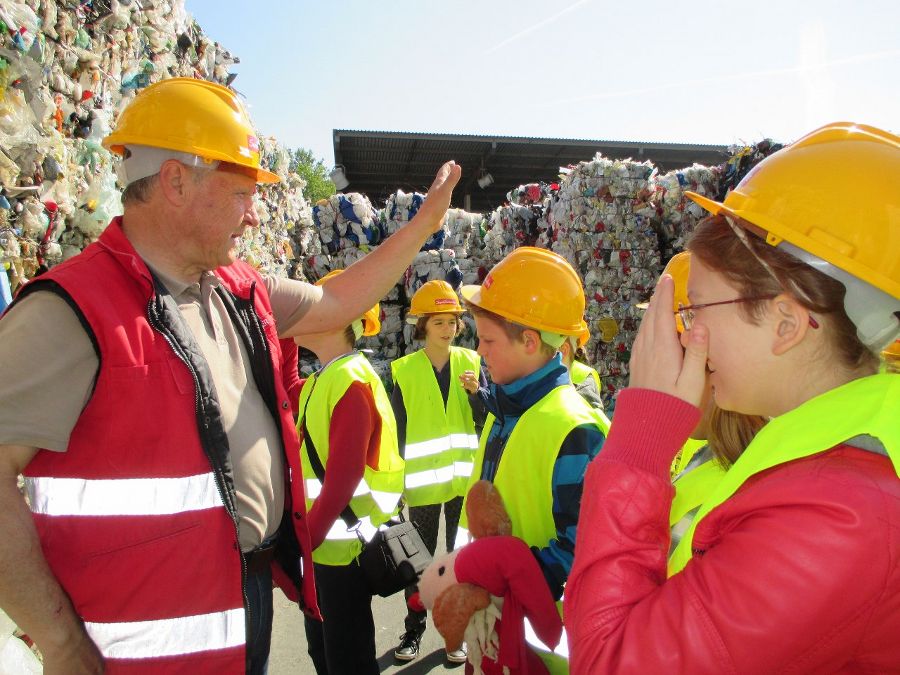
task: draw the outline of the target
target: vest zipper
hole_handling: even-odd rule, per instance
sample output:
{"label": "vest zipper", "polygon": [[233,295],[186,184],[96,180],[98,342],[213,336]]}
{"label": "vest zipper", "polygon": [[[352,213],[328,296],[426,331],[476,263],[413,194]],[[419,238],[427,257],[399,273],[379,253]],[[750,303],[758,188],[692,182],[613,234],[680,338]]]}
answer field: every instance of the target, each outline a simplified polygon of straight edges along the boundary
{"label": "vest zipper", "polygon": [[[181,348],[169,335],[166,328],[153,310],[153,296],[147,304],[147,318],[152,328],[163,337],[174,353],[185,365],[190,373],[194,383],[195,414],[198,419],[203,411],[200,396],[200,382],[195,370]],[[211,461],[212,467],[216,476],[215,484],[224,508],[229,514],[235,529],[235,544],[238,550],[241,563],[241,589],[244,607],[247,615],[246,626],[250,626],[252,620],[246,588],[247,571],[247,563],[239,544],[239,533],[237,512],[232,513],[228,508],[228,501],[222,486],[222,480],[221,469]],[[204,420],[204,426],[208,431],[208,423]],[[201,444],[203,444],[203,438],[201,434]]]}

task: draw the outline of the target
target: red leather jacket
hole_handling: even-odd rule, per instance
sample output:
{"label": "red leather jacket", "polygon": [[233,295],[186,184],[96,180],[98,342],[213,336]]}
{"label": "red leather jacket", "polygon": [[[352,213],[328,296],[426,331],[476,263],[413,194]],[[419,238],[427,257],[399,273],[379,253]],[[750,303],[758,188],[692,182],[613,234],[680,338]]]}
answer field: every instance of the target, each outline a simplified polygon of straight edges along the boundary
{"label": "red leather jacket", "polygon": [[615,421],[603,450],[587,471],[574,564],[565,593],[565,615],[573,674],[626,673],[900,673],[900,481],[887,457],[845,445],[770,469],[746,481],[737,493],[699,522],[694,538],[694,556],[683,571],[667,579],[668,514],[673,492],[668,473],[668,463],[695,423],[700,412],[676,398],[644,390],[625,390],[618,401]]}

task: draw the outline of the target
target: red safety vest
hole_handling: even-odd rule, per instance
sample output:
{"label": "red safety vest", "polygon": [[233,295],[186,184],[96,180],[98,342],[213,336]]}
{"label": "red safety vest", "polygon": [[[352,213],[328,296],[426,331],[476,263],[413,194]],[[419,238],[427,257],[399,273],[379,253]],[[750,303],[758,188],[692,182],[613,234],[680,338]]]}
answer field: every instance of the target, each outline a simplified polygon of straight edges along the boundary
{"label": "red safety vest", "polygon": [[[107,661],[107,673],[242,673],[245,669],[245,604],[233,482],[225,437],[205,360],[194,354],[195,369],[179,356],[178,340],[171,337],[179,319],[159,303],[149,270],[128,242],[117,218],[84,253],[52,269],[33,283],[34,287],[54,290],[72,301],[89,328],[101,360],[94,391],[72,432],[66,453],[40,450],[24,471],[33,514],[45,557]],[[259,273],[240,261],[216,271],[245,324],[258,337],[251,359],[262,392],[279,421],[286,461],[286,504],[307,572],[312,570],[298,442],[282,374],[281,353],[268,295]],[[318,617],[312,573],[303,576],[301,593],[306,612]],[[285,582],[289,579],[276,564],[274,572]]]}

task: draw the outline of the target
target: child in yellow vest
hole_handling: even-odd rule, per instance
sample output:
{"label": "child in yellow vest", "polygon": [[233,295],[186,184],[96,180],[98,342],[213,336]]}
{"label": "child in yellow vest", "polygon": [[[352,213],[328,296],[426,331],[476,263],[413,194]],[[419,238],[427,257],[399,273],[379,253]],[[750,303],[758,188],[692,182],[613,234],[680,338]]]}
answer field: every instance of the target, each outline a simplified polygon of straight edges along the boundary
{"label": "child in yellow vest", "polygon": [[[441,510],[443,505],[447,551],[453,551],[464,493],[470,477],[483,419],[474,419],[468,393],[477,389],[481,372],[480,357],[472,350],[453,346],[453,340],[463,331],[461,316],[464,311],[454,290],[447,281],[433,280],[421,286],[413,297],[407,321],[415,326],[414,340],[424,340],[424,348],[394,361],[391,366],[394,385],[391,401],[397,423],[400,452],[406,462],[404,500],[409,507],[409,519],[415,523],[431,555],[436,551]],[[393,655],[400,661],[411,661],[417,657],[421,637],[425,629],[427,613],[407,608],[404,633]],[[447,652],[447,660],[453,664],[466,661],[465,649]],[[415,587],[406,590],[407,598],[415,592]]]}
{"label": "child in yellow vest", "polygon": [[[481,286],[464,286],[460,291],[475,319],[479,341],[478,350],[492,380],[487,403],[490,412],[481,439],[471,482],[483,479],[491,481],[500,493],[512,520],[513,534],[529,544],[554,597],[560,599],[572,563],[584,473],[591,459],[600,451],[609,424],[603,413],[592,408],[575,390],[557,349],[570,336],[578,336],[586,327],[582,319],[585,303],[583,288],[577,273],[561,256],[544,249],[522,247],[513,251],[492,269]],[[564,654],[553,655],[527,630],[526,637],[553,673],[568,672]]]}
{"label": "child in yellow vest", "polygon": [[559,350],[562,357],[562,361],[569,371],[572,383],[578,393],[593,407],[603,411],[603,404],[601,396],[602,387],[599,373],[584,361],[585,356],[584,347],[590,338],[589,330],[586,326],[578,336],[569,336],[562,344]]}
{"label": "child in yellow vest", "polygon": [[[378,304],[344,330],[296,336],[297,344],[314,352],[322,366],[302,384],[299,402],[298,432],[301,440],[301,456],[318,599],[323,622],[304,617],[308,649],[318,675],[345,673],[376,675],[379,671],[375,650],[375,633],[371,607],[372,596],[356,559],[379,526],[397,512],[402,490],[403,462],[398,453],[396,426],[386,391],[366,358],[352,347],[361,336],[376,335],[380,329]],[[336,269],[319,281],[320,285],[341,271]]]}

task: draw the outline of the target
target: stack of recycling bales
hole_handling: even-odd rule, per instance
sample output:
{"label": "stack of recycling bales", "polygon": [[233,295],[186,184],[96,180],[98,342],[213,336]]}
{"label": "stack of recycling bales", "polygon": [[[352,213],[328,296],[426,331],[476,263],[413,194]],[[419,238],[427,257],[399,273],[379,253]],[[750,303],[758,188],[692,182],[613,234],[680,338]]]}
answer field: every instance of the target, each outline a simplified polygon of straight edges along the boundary
{"label": "stack of recycling bales", "polygon": [[649,162],[609,160],[598,154],[592,161],[579,163],[562,179],[558,191],[550,199],[547,219],[553,231],[552,249],[567,259],[583,278],[587,302],[586,316],[592,336],[586,348],[589,360],[598,370],[603,381],[605,403],[609,409],[612,395],[627,383],[630,350],[640,318],[636,304],[646,297],[661,269],[659,238],[652,222],[657,209],[653,202],[655,169]]}
{"label": "stack of recycling bales", "polygon": [[[479,247],[482,216],[450,208],[441,226],[427,241],[403,276],[380,303],[382,327],[379,335],[360,340],[360,348],[373,350],[370,360],[383,380],[388,381],[390,361],[418,348],[412,337],[412,326],[405,322],[411,297],[422,284],[433,279],[446,280],[456,288],[467,278],[477,284],[477,270],[469,253]],[[310,280],[317,280],[333,269],[345,268],[373,250],[386,237],[394,233],[413,218],[424,201],[425,195],[399,191],[389,197],[383,209],[376,210],[365,196],[357,193],[338,194],[319,202],[313,209],[314,227],[319,234],[322,252],[306,257],[304,267]],[[307,354],[300,365],[307,373],[316,366]]]}
{"label": "stack of recycling bales", "polygon": [[716,198],[721,171],[717,168],[695,164],[689,168],[671,171],[655,178],[655,199],[658,209],[658,216],[661,254],[664,260],[670,258],[676,253],[684,249],[686,242],[697,223],[707,215],[706,211],[684,195],[685,191],[692,191],[707,197]]}
{"label": "stack of recycling bales", "polygon": [[[238,60],[204,34],[185,9],[183,0],[145,0],[141,2],[71,3],[43,0],[39,3],[8,0],[0,5],[0,270],[0,312],[20,285],[46,269],[76,254],[98,237],[112,218],[122,212],[115,171],[116,161],[99,143],[138,90],[162,79],[177,76],[197,77],[225,84],[234,79],[227,69]],[[295,258],[306,254],[302,244],[310,240],[308,211],[298,179],[261,191],[258,204],[264,227],[250,232],[241,247],[247,259],[266,272],[285,275],[296,272]],[[287,154],[271,139],[262,139],[263,165],[287,179]]]}
{"label": "stack of recycling bales", "polygon": [[262,162],[283,179],[281,183],[261,186],[254,199],[256,211],[260,222],[259,228],[248,228],[239,243],[238,250],[240,257],[265,274],[276,276],[285,276],[305,280],[306,276],[301,262],[304,256],[311,256],[321,253],[321,241],[313,224],[312,211],[302,192],[306,182],[295,173],[289,173],[289,158],[287,150],[280,146],[271,138],[261,138],[260,145]]}

